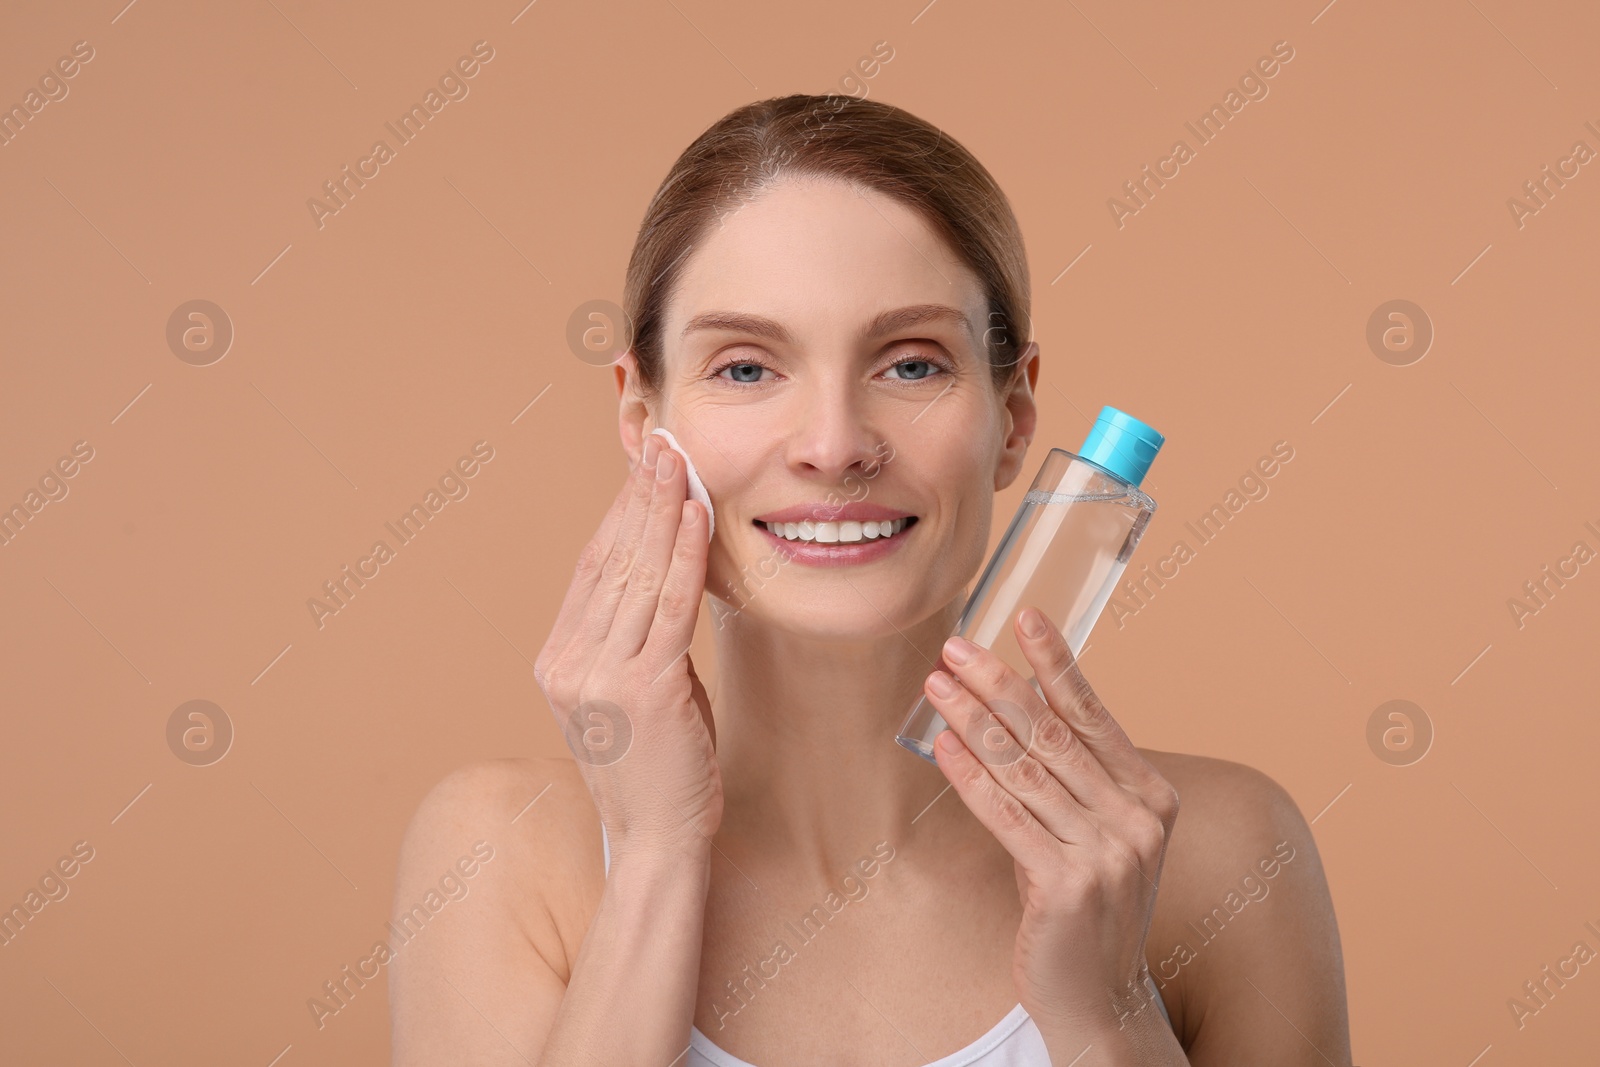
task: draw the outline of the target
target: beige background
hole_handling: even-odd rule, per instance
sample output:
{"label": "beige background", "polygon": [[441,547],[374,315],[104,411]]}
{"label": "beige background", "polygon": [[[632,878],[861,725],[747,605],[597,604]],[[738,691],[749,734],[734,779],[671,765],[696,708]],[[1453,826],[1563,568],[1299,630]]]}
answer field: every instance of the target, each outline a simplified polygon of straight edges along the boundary
{"label": "beige background", "polygon": [[[17,1064],[376,1064],[388,1055],[386,990],[380,978],[318,1031],[305,1002],[384,933],[400,835],[423,793],[450,770],[481,757],[566,751],[530,672],[577,556],[624,473],[610,376],[567,350],[567,317],[585,300],[615,299],[643,208],[677,152],[728,109],[764,96],[855,87],[933,121],[974,151],[1010,195],[1028,243],[1043,364],[1041,446],[1076,447],[1102,403],[1126,408],[1169,436],[1146,485],[1161,507],[1133,567],[1155,562],[1279,440],[1295,458],[1120,631],[1104,616],[1084,660],[1091,681],[1140,744],[1251,763],[1287,786],[1314,827],[1339,912],[1357,1063],[1550,1064],[1592,1060],[1600,1022],[1600,966],[1587,966],[1519,1031],[1506,1002],[1599,925],[1594,637],[1600,630],[1600,564],[1589,563],[1519,629],[1507,601],[1582,541],[1600,551],[1600,482],[1593,457],[1595,258],[1600,162],[1587,165],[1519,228],[1506,202],[1580,140],[1600,152],[1600,14],[1587,3],[1433,2],[1184,5],[897,3],[754,6],[717,1],[332,5],[286,0],[231,5],[109,2],[9,8],[0,27],[0,103],[16,103],[81,39],[95,55],[0,153],[0,505],[12,506],[80,439],[95,455],[0,553],[4,727],[0,753],[0,902],[9,908],[78,840],[95,855],[0,955],[0,1059]],[[469,490],[319,630],[305,604],[480,439],[495,449]],[[480,39],[495,50],[469,88],[319,230],[305,204]],[[1280,40],[1295,57],[1120,230],[1106,204]],[[195,698],[217,703],[237,730],[225,759],[199,768],[176,759],[164,733],[175,708]],[[167,318],[194,298],[221,305],[237,334],[219,363],[192,367],[168,349]],[[1394,298],[1420,304],[1437,333],[1424,359],[1395,367],[1368,348],[1367,319]],[[1436,734],[1421,762],[1391,766],[1368,747],[1368,718],[1390,699],[1414,701]],[[895,53],[871,80],[840,81],[881,40]],[[997,539],[1028,478],[997,501]]]}

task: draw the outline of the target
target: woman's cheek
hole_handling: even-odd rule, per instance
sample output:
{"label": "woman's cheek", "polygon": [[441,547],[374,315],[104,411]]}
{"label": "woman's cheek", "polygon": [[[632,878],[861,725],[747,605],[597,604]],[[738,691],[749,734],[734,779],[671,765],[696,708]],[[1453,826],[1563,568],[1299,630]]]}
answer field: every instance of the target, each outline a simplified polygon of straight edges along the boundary
{"label": "woman's cheek", "polygon": [[992,494],[978,494],[955,513],[957,520],[953,525],[953,537],[959,539],[948,555],[958,568],[957,573],[963,583],[977,576],[978,569],[982,566],[987,548],[992,515]]}
{"label": "woman's cheek", "polygon": [[704,585],[706,592],[715,597],[721,597],[731,608],[738,607],[738,598],[728,592],[730,584],[729,577],[737,569],[730,566],[728,552],[721,547],[721,534],[719,531],[710,548]]}

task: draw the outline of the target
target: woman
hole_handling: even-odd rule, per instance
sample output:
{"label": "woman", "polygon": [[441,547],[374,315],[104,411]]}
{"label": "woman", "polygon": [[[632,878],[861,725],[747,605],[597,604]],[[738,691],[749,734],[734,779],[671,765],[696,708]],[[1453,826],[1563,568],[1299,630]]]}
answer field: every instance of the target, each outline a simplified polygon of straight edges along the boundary
{"label": "woman", "polygon": [[[1268,777],[1239,763],[1135,748],[1080,673],[1056,628],[1016,631],[1046,697],[986,651],[946,643],[987,550],[994,495],[1022,474],[1036,429],[1040,348],[1026,337],[1030,289],[1022,239],[1004,194],[973,156],[939,130],[883,102],[797,95],[745,105],[705,131],[675,164],[649,207],[629,266],[625,297],[634,343],[614,369],[629,477],[583,554],[535,674],[578,759],[494,760],[453,773],[423,801],[404,844],[396,900],[407,909],[472,841],[496,849],[471,891],[399,953],[392,967],[395,1063],[749,1065],[1341,1064],[1351,1061],[1338,928],[1312,836],[1291,798]],[[951,724],[931,766],[892,740],[920,690]],[[715,708],[688,654],[703,589],[711,593],[718,665]],[[995,759],[985,748],[1004,700],[1025,710],[1033,738],[1022,758]],[[696,465],[715,512],[691,499],[685,464],[655,429],[666,429]]]}

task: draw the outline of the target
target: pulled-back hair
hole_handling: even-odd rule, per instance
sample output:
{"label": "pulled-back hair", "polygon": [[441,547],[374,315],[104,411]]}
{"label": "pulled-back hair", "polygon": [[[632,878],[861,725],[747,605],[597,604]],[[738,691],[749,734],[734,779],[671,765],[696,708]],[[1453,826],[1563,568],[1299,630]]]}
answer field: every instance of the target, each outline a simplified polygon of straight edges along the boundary
{"label": "pulled-back hair", "polygon": [[628,265],[623,307],[633,327],[632,346],[646,395],[659,394],[663,371],[662,331],[665,308],[688,254],[726,214],[783,175],[807,175],[848,181],[889,196],[917,212],[979,278],[987,302],[984,344],[997,390],[1009,386],[1021,348],[1030,340],[1030,282],[1022,235],[1007,198],[987,170],[967,150],[936,127],[893,105],[849,96],[797,94],[753,102],[735,109],[703,132],[677,159],[648,206]]}

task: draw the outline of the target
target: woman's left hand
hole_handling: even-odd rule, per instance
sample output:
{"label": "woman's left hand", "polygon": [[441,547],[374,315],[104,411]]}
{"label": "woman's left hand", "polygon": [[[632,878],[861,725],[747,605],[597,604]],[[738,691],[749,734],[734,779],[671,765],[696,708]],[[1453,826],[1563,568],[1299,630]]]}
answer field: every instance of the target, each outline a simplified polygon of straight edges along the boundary
{"label": "woman's left hand", "polygon": [[1058,629],[1040,614],[1037,638],[1025,631],[1032,607],[1017,617],[1017,638],[1044,696],[994,653],[953,636],[941,657],[961,683],[942,694],[938,684],[950,676],[936,669],[924,687],[949,726],[935,743],[936,762],[971,811],[1013,856],[1023,912],[1012,970],[1021,1003],[1042,1029],[1095,1034],[1117,1030],[1151,1002],[1145,946],[1166,846],[1180,806],[1176,790],[1139,752],[1090,687]]}

